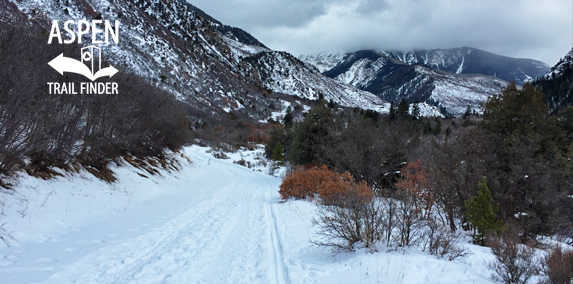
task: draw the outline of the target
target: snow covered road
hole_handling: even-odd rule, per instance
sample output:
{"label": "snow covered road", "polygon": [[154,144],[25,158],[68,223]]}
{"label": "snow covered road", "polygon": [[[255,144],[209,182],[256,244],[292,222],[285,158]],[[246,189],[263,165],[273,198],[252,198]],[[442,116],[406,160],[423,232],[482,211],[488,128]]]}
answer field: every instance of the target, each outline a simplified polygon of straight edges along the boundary
{"label": "snow covered road", "polygon": [[169,177],[159,181],[159,187],[171,186],[176,188],[166,189],[169,193],[129,207],[125,210],[114,211],[58,237],[50,239],[46,242],[28,244],[18,247],[1,249],[0,275],[3,283],[244,283],[290,283],[284,260],[275,211],[280,199],[277,190],[280,179],[214,158],[195,148],[186,152],[194,165],[177,173],[177,178]]}

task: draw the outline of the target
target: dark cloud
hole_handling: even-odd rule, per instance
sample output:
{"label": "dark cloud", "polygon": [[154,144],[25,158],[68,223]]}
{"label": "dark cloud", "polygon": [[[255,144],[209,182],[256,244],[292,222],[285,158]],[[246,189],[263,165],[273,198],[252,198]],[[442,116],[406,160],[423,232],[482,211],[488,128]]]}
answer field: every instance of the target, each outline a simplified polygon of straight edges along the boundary
{"label": "dark cloud", "polygon": [[271,48],[298,54],[351,51],[362,49],[424,49],[469,46],[508,56],[539,59],[552,66],[573,47],[573,5],[571,0],[483,0],[479,1],[469,0],[280,0],[191,0],[190,2],[224,23],[245,29]]}

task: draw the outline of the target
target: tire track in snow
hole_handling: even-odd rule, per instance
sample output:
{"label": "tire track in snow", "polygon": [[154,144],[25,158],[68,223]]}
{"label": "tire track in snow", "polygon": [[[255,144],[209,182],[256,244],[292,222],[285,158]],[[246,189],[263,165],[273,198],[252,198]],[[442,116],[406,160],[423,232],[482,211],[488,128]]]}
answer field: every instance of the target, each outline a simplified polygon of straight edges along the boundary
{"label": "tire track in snow", "polygon": [[[268,180],[257,172],[253,172],[240,166],[230,165],[233,169],[237,169],[254,175],[263,180],[267,183],[269,188],[266,194],[266,217],[266,222],[270,227],[268,239],[270,240],[272,248],[272,252],[270,260],[272,267],[275,283],[280,284],[291,284],[291,281],[289,277],[287,264],[285,264],[283,248],[278,231],[277,219],[272,206],[272,192],[276,190]],[[229,169],[229,171],[236,176],[240,176]],[[215,159],[215,162],[223,164],[224,163]],[[206,157],[202,156],[200,159],[204,161]]]}
{"label": "tire track in snow", "polygon": [[270,233],[270,238],[272,246],[273,253],[273,257],[272,262],[274,267],[275,273],[275,283],[280,284],[290,284],[291,282],[288,273],[288,268],[284,261],[284,255],[283,248],[278,231],[277,220],[274,211],[272,207],[272,196],[271,194],[274,189],[270,183],[265,179],[266,182],[269,183],[269,190],[267,193],[267,217],[269,218],[269,222],[271,226]]}
{"label": "tire track in snow", "polygon": [[[276,191],[266,175],[257,173],[242,167],[211,159],[211,164],[217,164],[216,176],[222,183],[214,187],[205,182],[214,171],[206,170],[205,180],[193,181],[181,177],[179,185],[198,182],[197,192],[212,190],[213,194],[193,200],[183,212],[179,213],[158,229],[131,239],[101,249],[68,266],[64,270],[53,275],[43,283],[249,283],[262,283],[291,284],[289,277],[273,204]],[[207,167],[208,157],[199,153],[192,153],[193,159],[202,162]]]}

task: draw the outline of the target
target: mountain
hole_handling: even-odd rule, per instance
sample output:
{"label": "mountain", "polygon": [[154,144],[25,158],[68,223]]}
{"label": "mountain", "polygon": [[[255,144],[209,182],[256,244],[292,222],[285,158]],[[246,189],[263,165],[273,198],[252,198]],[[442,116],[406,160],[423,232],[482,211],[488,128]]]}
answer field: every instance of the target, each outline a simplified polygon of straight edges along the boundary
{"label": "mountain", "polygon": [[[463,47],[459,48],[406,51],[377,51],[377,52],[411,65],[426,65],[434,69],[445,71],[458,74],[482,74],[496,77],[509,82],[513,81],[518,85],[522,85],[544,75],[549,69],[548,65],[540,61],[529,59],[519,59],[498,55],[471,47]],[[322,72],[326,72],[350,57],[353,53],[339,54],[328,54],[322,53],[317,55],[303,56],[300,58],[304,61],[314,65]]]}
{"label": "mountain", "polygon": [[[441,109],[443,114],[462,115],[469,107],[479,112],[480,105],[490,96],[500,92],[507,85],[506,81],[490,76],[474,74],[457,74],[433,69],[425,65],[411,65],[390,56],[384,52],[369,50],[363,50],[345,56],[343,61],[337,63],[335,67],[323,73],[341,82],[353,85],[363,90],[371,92],[384,99],[390,101],[398,102],[403,98],[410,102],[424,102]],[[322,55],[317,61],[321,62],[320,66],[330,66],[334,64],[328,59],[336,59],[336,57]]]}
{"label": "mountain", "polygon": [[558,111],[569,106],[573,105],[573,49],[563,58],[544,76],[536,81],[534,84],[542,88],[546,96],[546,102],[550,107],[552,111]]}
{"label": "mountain", "polygon": [[[67,21],[102,19],[112,21],[119,20],[120,44],[104,44],[100,46],[105,61],[125,73],[135,73],[160,88],[172,93],[195,110],[190,116],[192,120],[202,120],[207,113],[211,117],[220,117],[231,112],[258,120],[265,119],[271,116],[276,95],[294,96],[300,104],[305,104],[305,99],[315,99],[320,91],[326,99],[347,107],[361,107],[381,110],[386,105],[384,101],[352,86],[347,86],[322,75],[313,67],[304,64],[278,65],[285,62],[281,59],[289,56],[273,52],[245,31],[224,25],[183,0],[75,0],[71,1],[51,0],[0,0],[11,2],[30,18],[37,20],[49,31],[52,20]],[[273,74],[273,80],[262,79],[258,74],[272,74],[275,70],[294,67],[298,70],[287,70],[283,73]],[[259,53],[264,53],[264,57],[270,59],[264,64],[253,65]],[[280,84],[292,79],[296,87],[285,89]],[[64,54],[69,57],[76,54]]]}
{"label": "mountain", "polygon": [[307,98],[316,100],[321,96],[345,106],[355,106],[365,109],[371,109],[379,111],[385,111],[389,106],[382,103],[379,98],[371,93],[361,90],[336,80],[325,80],[325,76],[313,68],[311,68],[301,61],[287,52],[267,51],[245,58],[242,62],[253,69],[246,69],[243,73],[250,77],[258,78],[260,83],[266,88],[271,90],[276,93],[289,94],[296,96],[307,93]]}

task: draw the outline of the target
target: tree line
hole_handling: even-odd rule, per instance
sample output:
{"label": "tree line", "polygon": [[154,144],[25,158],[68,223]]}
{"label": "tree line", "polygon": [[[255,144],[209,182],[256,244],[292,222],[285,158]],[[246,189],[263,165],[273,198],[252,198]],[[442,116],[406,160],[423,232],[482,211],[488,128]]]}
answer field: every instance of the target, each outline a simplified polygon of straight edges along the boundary
{"label": "tree line", "polygon": [[[485,105],[483,115],[469,113],[461,118],[449,119],[421,118],[402,103],[388,114],[379,114],[372,111],[340,109],[321,101],[299,122],[286,119],[272,130],[266,145],[266,153],[269,158],[283,157],[276,151],[284,152],[284,159],[292,166],[324,165],[338,173],[348,172],[356,181],[365,181],[379,196],[392,196],[412,183],[412,178],[423,174],[424,178],[415,183],[425,202],[434,206],[452,232],[461,227],[469,229],[478,222],[469,222],[468,216],[471,199],[478,196],[478,184],[489,189],[494,217],[491,221],[494,228],[514,227],[522,241],[534,240],[541,235],[573,236],[572,188],[571,161],[573,137],[573,107],[551,115],[540,88],[527,84],[521,90],[511,83],[502,93],[489,99]],[[504,226],[494,226],[499,222]]]}

